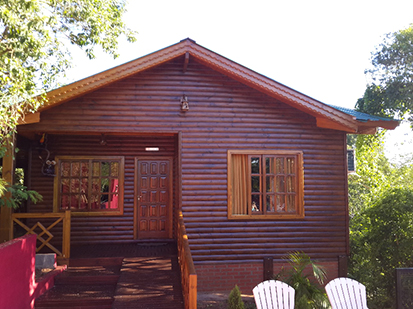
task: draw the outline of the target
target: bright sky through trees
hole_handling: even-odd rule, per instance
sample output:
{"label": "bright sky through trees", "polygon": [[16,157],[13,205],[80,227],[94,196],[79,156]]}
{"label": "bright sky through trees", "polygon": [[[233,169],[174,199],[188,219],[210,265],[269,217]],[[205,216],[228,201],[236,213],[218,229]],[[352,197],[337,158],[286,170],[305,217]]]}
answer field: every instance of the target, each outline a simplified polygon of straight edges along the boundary
{"label": "bright sky through trees", "polygon": [[[306,0],[289,1],[273,0],[260,1],[230,0],[193,1],[189,0],[175,0],[143,1],[129,0],[128,12],[125,16],[125,22],[131,28],[139,32],[136,43],[132,44],[121,42],[119,51],[120,56],[116,61],[103,54],[98,54],[96,60],[90,61],[79,52],[75,52],[74,57],[77,67],[69,73],[67,82],[78,80],[176,43],[185,38],[189,37],[201,45],[253,70],[325,103],[353,108],[358,99],[363,95],[367,82],[363,71],[370,66],[370,55],[382,40],[382,35],[402,29],[413,23],[413,0],[355,0],[343,1],[319,0],[310,1]],[[392,141],[405,135],[401,132],[392,137]]]}

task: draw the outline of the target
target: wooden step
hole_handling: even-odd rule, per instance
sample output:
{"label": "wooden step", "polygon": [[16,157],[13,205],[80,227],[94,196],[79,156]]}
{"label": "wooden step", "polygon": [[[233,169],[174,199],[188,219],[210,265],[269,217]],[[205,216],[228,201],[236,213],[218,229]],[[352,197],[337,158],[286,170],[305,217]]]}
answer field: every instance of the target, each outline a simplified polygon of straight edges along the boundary
{"label": "wooden step", "polygon": [[122,266],[119,265],[115,266],[93,266],[73,267],[69,267],[66,271],[62,273],[59,277],[72,277],[93,276],[109,276],[118,275],[120,272],[121,267]]}
{"label": "wooden step", "polygon": [[64,309],[112,309],[113,298],[90,298],[85,299],[67,300],[58,299],[50,300],[36,300],[35,304],[35,308],[37,309],[52,308],[57,309],[55,308]]}
{"label": "wooden step", "polygon": [[96,266],[111,266],[122,265],[123,257],[98,257],[94,258],[81,258],[71,259],[70,258],[68,267],[75,267]]}
{"label": "wooden step", "polygon": [[89,285],[85,290],[85,286],[81,285],[55,285],[54,287],[38,298],[35,302],[35,308],[88,308],[111,308],[113,302],[113,298],[115,290],[115,285]]}
{"label": "wooden step", "polygon": [[35,309],[41,308],[78,309],[112,308],[116,286],[119,279],[120,270],[123,258],[83,258],[81,259],[73,259],[69,261],[69,266],[67,270],[55,278],[55,286],[37,299],[35,300]]}
{"label": "wooden step", "polygon": [[55,285],[84,285],[82,286],[89,285],[116,285],[119,279],[119,275],[90,275],[74,276],[70,276],[66,275],[58,276],[55,280]]}

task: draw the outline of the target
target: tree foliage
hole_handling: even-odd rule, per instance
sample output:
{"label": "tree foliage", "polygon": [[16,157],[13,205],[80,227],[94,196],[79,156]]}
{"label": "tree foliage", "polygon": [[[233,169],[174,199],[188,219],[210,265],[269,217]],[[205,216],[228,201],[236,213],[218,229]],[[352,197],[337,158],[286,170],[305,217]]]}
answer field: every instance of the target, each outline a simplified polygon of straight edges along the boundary
{"label": "tree foliage", "polygon": [[383,152],[384,144],[384,131],[375,135],[360,135],[356,136],[355,145],[356,153],[356,173],[349,175],[349,205],[350,217],[362,210],[368,205],[370,205],[375,198],[380,195],[382,191],[389,187],[390,183],[388,177],[390,174],[390,164],[385,156]]}
{"label": "tree foliage", "polygon": [[367,86],[363,98],[359,99],[356,105],[357,110],[371,114],[382,116],[395,116],[403,118],[408,116],[413,126],[413,29],[413,24],[406,29],[387,34],[382,43],[372,55],[372,69],[365,72],[371,76],[372,83]]}
{"label": "tree foliage", "polygon": [[242,299],[240,290],[238,286],[236,284],[235,286],[231,291],[228,298],[228,308],[231,309],[243,309],[245,308],[244,303]]}
{"label": "tree foliage", "polygon": [[356,214],[352,220],[350,238],[352,253],[349,267],[351,276],[366,285],[368,293],[369,308],[395,308],[396,299],[395,290],[395,268],[413,267],[413,192],[412,188],[395,187],[388,190],[378,199],[374,205]]}
{"label": "tree foliage", "polygon": [[18,119],[26,113],[33,112],[42,104],[44,98],[40,94],[55,87],[59,79],[71,65],[70,53],[67,46],[71,44],[81,47],[89,58],[95,58],[94,51],[97,46],[101,47],[105,52],[117,57],[116,49],[119,36],[125,35],[128,41],[134,41],[135,33],[126,27],[122,20],[122,16],[126,10],[125,0],[2,0],[0,6],[0,108],[1,120],[0,137],[2,141],[15,129]]}
{"label": "tree foliage", "polygon": [[361,135],[357,137],[355,144],[357,161],[355,174],[349,174],[350,243],[351,252],[349,264],[349,275],[366,285],[368,293],[369,308],[394,308],[395,296],[395,283],[394,272],[396,267],[411,267],[413,258],[410,254],[413,242],[413,159],[406,156],[406,161],[393,164],[388,161],[383,152],[383,145],[384,131],[376,135],[366,136]]}
{"label": "tree foliage", "polygon": [[373,205],[385,192],[393,187],[398,186],[409,188],[413,188],[413,156],[406,156],[403,161],[396,163],[389,162],[384,152],[384,146],[385,130],[374,135],[358,135],[355,142],[356,156],[356,173],[349,175],[348,187],[349,191],[349,203],[350,219],[355,214]]}

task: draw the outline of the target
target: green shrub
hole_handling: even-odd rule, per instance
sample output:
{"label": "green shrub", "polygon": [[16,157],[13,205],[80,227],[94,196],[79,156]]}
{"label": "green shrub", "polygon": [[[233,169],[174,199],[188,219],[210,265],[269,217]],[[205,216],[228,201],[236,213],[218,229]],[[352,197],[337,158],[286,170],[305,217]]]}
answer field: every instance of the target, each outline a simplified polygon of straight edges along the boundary
{"label": "green shrub", "polygon": [[230,293],[228,299],[228,309],[244,309],[244,303],[242,299],[240,291],[238,286],[236,285]]}
{"label": "green shrub", "polygon": [[413,190],[406,188],[392,188],[384,193],[382,197],[373,205],[354,217],[351,222],[350,242],[351,246],[351,254],[349,266],[349,275],[365,285],[367,292],[369,309],[396,308],[395,279],[395,269],[413,267]]}
{"label": "green shrub", "polygon": [[[311,260],[309,256],[302,252],[293,252],[288,255],[288,261],[291,267],[287,269],[283,268],[275,277],[275,279],[287,283],[295,289],[295,309],[320,309],[329,308],[329,304],[327,296],[322,286],[326,277],[326,273],[323,267]],[[311,274],[316,280],[316,282],[309,279]]]}

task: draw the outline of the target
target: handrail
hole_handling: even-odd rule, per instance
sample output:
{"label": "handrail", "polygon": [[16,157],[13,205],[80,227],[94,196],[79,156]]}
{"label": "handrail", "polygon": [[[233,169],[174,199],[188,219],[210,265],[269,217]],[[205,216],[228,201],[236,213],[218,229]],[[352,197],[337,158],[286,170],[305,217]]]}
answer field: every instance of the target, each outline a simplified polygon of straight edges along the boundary
{"label": "handrail", "polygon": [[[27,233],[25,235],[29,234],[33,234],[37,236],[37,239],[41,244],[36,248],[36,252],[39,252],[45,246],[49,248],[59,256],[66,259],[70,259],[70,243],[71,221],[71,210],[67,210],[63,213],[13,213],[11,223],[11,234],[13,239],[13,223],[16,223],[26,230]],[[50,231],[54,226],[63,221],[63,228],[62,251],[60,251],[51,244],[50,241],[54,236]],[[30,228],[20,220],[25,218],[34,219],[41,219],[58,218],[46,228],[42,223],[38,221]],[[41,232],[37,233],[36,229],[40,228]]]}
{"label": "handrail", "polygon": [[177,235],[178,255],[181,272],[181,281],[183,292],[184,301],[185,309],[197,309],[197,276],[194,265],[188,242],[188,238],[184,224],[182,211],[178,211],[177,230]]}

